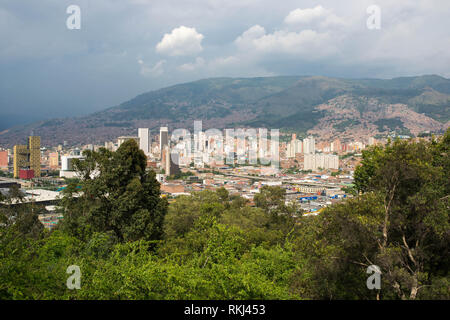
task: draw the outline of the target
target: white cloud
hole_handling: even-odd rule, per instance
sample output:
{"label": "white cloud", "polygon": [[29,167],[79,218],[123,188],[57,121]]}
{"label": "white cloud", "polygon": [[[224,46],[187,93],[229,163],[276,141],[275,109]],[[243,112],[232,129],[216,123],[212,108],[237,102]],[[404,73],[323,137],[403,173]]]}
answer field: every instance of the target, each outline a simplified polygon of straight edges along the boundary
{"label": "white cloud", "polygon": [[212,59],[208,61],[201,57],[197,57],[195,61],[191,63],[186,63],[178,67],[179,70],[188,72],[193,71],[199,72],[200,71],[212,72],[221,71],[225,71],[229,68],[241,68],[240,63],[241,62],[239,58],[234,56],[227,56],[223,57],[219,57]]}
{"label": "white cloud", "polygon": [[327,14],[327,10],[326,10],[321,6],[320,5],[313,8],[301,9],[299,8],[292,11],[286,17],[284,21],[289,24],[300,23],[310,23],[314,20],[323,17]]}
{"label": "white cloud", "polygon": [[247,39],[247,40],[260,38],[261,37],[265,35],[266,33],[265,29],[259,25],[254,25],[243,33],[242,36],[239,37],[237,41],[240,41],[240,39]]}
{"label": "white cloud", "polygon": [[[270,32],[266,32],[265,28],[256,24],[241,34],[234,42],[241,52],[247,51],[249,55],[260,54],[283,54],[294,55],[308,61],[316,60],[340,53],[342,45],[341,41],[347,36],[350,25],[343,18],[339,17],[330,10],[319,5],[313,8],[299,9],[292,10],[285,18],[283,28]],[[346,32],[342,32],[342,28],[336,28],[340,26],[346,26]],[[303,28],[298,29],[299,25]]]}
{"label": "white cloud", "polygon": [[194,62],[184,64],[177,67],[177,71],[181,71],[186,75],[194,75],[198,78],[202,78],[217,77],[218,75],[226,77],[243,77],[272,76],[275,74],[269,72],[263,68],[255,65],[255,61],[254,56],[242,53],[235,55],[227,55],[216,57],[212,57],[208,59],[201,57],[197,57]]}
{"label": "white cloud", "polygon": [[332,10],[324,8],[320,4],[317,7],[311,8],[302,9],[298,8],[292,11],[285,17],[284,22],[289,25],[298,25],[302,24],[306,25],[317,24],[321,27],[326,27],[338,25],[344,25],[345,21],[333,13]]}
{"label": "white cloud", "polygon": [[272,33],[266,33],[264,29],[257,24],[246,31],[234,41],[240,50],[253,50],[260,53],[271,53],[306,54],[317,51],[316,58],[317,54],[322,55],[330,52],[330,48],[329,44],[331,39],[328,33],[320,33],[309,29],[298,32],[293,32],[285,30],[279,30]]}
{"label": "white cloud", "polygon": [[187,63],[180,66],[179,69],[182,71],[193,71],[205,66],[205,61],[203,58],[199,57],[197,57],[194,63]]}
{"label": "white cloud", "polygon": [[239,62],[240,64],[240,60],[238,57],[234,56],[229,56],[225,57],[221,57],[217,58],[210,62],[210,67],[216,68],[220,68],[222,67],[226,68],[232,66],[238,66]]}
{"label": "white cloud", "polygon": [[202,34],[197,32],[195,28],[191,28],[183,26],[173,29],[170,34],[165,34],[160,42],[157,44],[156,49],[157,52],[171,56],[175,56],[192,55],[199,53],[203,50],[201,43],[204,37]]}
{"label": "white cloud", "polygon": [[138,64],[141,66],[140,71],[141,75],[146,76],[156,77],[160,76],[164,73],[164,69],[163,66],[166,62],[166,60],[161,60],[157,62],[154,66],[150,66],[146,65],[142,59],[138,59]]}

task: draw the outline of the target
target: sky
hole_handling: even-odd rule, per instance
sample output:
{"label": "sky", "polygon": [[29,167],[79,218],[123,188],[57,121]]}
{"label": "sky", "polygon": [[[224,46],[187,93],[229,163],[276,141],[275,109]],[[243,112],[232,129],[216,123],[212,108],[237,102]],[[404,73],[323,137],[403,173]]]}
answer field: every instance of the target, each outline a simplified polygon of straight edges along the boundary
{"label": "sky", "polygon": [[[0,5],[0,123],[16,124],[18,117],[24,121],[48,118],[83,115],[117,105],[139,94],[174,84],[212,77],[246,77],[288,75],[318,75],[351,78],[387,78],[428,74],[437,74],[450,79],[450,0],[341,0],[337,1],[289,0],[162,0],[1,0]],[[66,11],[72,5],[79,6],[79,20],[74,18],[75,11]]]}

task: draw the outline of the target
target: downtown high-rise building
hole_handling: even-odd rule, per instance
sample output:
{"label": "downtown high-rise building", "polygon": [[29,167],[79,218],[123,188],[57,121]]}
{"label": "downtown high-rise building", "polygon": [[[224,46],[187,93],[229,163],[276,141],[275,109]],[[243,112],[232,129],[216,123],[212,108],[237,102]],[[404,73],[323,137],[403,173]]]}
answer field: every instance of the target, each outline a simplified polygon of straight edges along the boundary
{"label": "downtown high-rise building", "polygon": [[164,147],[169,145],[168,128],[169,127],[160,127],[160,137],[159,135],[160,143],[160,148],[161,156],[164,151]]}
{"label": "downtown high-rise building", "polygon": [[336,139],[331,143],[330,147],[330,151],[333,152],[334,152],[338,153],[342,151],[342,144],[339,139]]}
{"label": "downtown high-rise building", "polygon": [[33,171],[33,177],[41,177],[41,165],[40,142],[40,136],[30,136],[28,140],[28,145],[14,145],[14,156],[13,160],[14,172],[14,177],[18,179],[21,170]]}
{"label": "downtown high-rise building", "polygon": [[292,135],[292,139],[287,145],[287,157],[290,158],[295,158],[296,156],[296,154],[304,152],[303,151],[303,142],[300,140],[296,139],[296,134],[294,134]]}
{"label": "downtown high-rise building", "polygon": [[8,151],[7,150],[4,150],[0,151],[0,170],[3,169],[8,169],[9,159]]}
{"label": "downtown high-rise building", "polygon": [[55,153],[50,153],[49,156],[48,160],[49,168],[53,170],[59,169],[59,153],[57,152],[53,152]]}
{"label": "downtown high-rise building", "polygon": [[337,155],[327,154],[313,154],[309,153],[304,155],[304,170],[310,170],[315,171],[319,169],[339,169],[339,158]]}
{"label": "downtown high-rise building", "polygon": [[150,153],[151,139],[148,128],[140,128],[138,129],[139,145],[140,148],[146,155]]}
{"label": "downtown high-rise building", "polygon": [[315,140],[313,136],[309,136],[303,140],[303,153],[306,154],[314,154],[315,152]]}
{"label": "downtown high-rise building", "polygon": [[172,152],[169,147],[170,146],[165,146],[162,153],[162,160],[161,162],[165,171],[165,174],[169,176],[176,174],[180,172],[179,163],[179,154],[176,152]]}

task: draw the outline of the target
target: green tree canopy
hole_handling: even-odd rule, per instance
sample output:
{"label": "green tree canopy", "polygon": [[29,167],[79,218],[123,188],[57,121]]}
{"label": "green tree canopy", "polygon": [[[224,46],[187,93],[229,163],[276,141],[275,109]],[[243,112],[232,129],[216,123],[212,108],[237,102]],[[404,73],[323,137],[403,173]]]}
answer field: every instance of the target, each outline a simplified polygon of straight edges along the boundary
{"label": "green tree canopy", "polygon": [[105,149],[101,149],[97,152],[89,151],[84,152],[85,159],[75,163],[75,167],[81,178],[81,193],[73,183],[66,189],[62,204],[64,211],[64,217],[63,228],[72,234],[84,238],[94,232],[107,232],[112,231],[118,241],[132,241],[141,239],[150,240],[157,240],[162,238],[163,232],[162,226],[167,209],[167,201],[160,197],[160,185],[156,179],[154,171],[146,171],[146,156],[139,148],[134,140],[128,140],[122,144],[116,152],[111,152]]}
{"label": "green tree canopy", "polygon": [[[306,270],[314,270],[310,274],[303,272],[298,275],[298,287],[304,290],[308,287],[313,294],[321,298],[371,298],[364,286],[365,269],[370,265],[376,265],[381,268],[383,283],[376,297],[405,299],[428,298],[435,292],[448,292],[440,296],[448,299],[449,267],[450,230],[449,215],[449,192],[448,183],[450,179],[448,167],[449,130],[440,141],[429,142],[421,141],[396,141],[388,143],[385,147],[374,147],[363,152],[363,160],[355,172],[355,187],[363,194],[358,197],[328,208],[320,216],[313,218],[317,223],[309,226],[305,223],[303,232],[307,235],[312,233],[313,246],[304,242],[305,236],[301,236],[298,243],[303,253],[308,252],[303,257],[308,263]],[[307,277],[311,276],[318,281],[306,282]],[[325,279],[325,285],[318,280]],[[318,284],[311,288],[311,283]]]}

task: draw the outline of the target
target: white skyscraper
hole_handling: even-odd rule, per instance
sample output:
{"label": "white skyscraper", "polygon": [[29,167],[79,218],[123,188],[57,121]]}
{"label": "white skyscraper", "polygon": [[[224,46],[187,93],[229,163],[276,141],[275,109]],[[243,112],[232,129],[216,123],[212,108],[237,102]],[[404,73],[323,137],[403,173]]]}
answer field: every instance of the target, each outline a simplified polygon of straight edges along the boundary
{"label": "white skyscraper", "polygon": [[149,129],[147,128],[140,128],[138,129],[139,145],[140,148],[146,155],[150,153],[149,151],[151,143],[151,138],[149,134]]}
{"label": "white skyscraper", "polygon": [[308,154],[314,154],[315,152],[315,140],[313,136],[309,136],[309,137],[304,139],[303,142],[303,153]]}
{"label": "white skyscraper", "polygon": [[318,168],[325,169],[339,169],[339,158],[337,155],[325,154],[305,154],[304,159],[304,170],[312,170],[314,171],[320,169]]}
{"label": "white skyscraper", "polygon": [[296,154],[301,153],[302,153],[303,145],[302,141],[297,139],[290,141],[287,145],[287,157],[290,158],[295,158]]}

